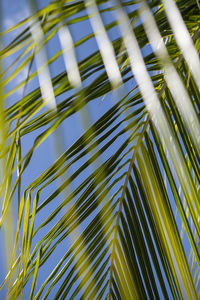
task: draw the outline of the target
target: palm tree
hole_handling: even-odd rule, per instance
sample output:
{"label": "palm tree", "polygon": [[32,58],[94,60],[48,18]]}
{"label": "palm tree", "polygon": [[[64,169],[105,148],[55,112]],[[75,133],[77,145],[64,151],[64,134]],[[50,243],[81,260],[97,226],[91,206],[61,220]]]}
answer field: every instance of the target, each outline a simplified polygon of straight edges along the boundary
{"label": "palm tree", "polygon": [[[0,220],[1,229],[5,231],[4,250],[7,254],[7,274],[1,284],[2,297],[9,299],[23,298],[38,299],[200,299],[200,293],[200,207],[199,203],[200,161],[200,126],[199,122],[200,102],[200,62],[199,58],[200,42],[200,4],[198,0],[128,1],[74,1],[56,0],[38,11],[35,1],[30,1],[31,16],[1,34],[11,41],[1,49],[2,62],[12,60],[9,66],[5,63],[2,67],[1,86],[1,167],[2,171],[1,190],[2,208]],[[48,145],[49,137],[52,137],[56,158],[44,169],[40,168],[43,162],[37,159],[43,145]],[[20,73],[26,70],[26,78],[19,82]],[[81,32],[82,26],[90,26],[90,30]],[[43,157],[50,156],[46,147]],[[13,30],[19,33],[11,40]],[[96,40],[96,49],[91,47]],[[78,33],[73,36],[75,27]]]}

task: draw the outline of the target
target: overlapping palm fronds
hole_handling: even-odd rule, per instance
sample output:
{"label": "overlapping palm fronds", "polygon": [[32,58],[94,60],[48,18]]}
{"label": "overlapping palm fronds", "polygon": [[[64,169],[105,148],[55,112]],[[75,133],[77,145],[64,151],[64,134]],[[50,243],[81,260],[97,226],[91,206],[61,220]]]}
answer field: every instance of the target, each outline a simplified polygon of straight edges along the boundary
{"label": "overlapping palm fronds", "polygon": [[[74,1],[56,0],[38,12],[34,1],[30,1],[32,15],[9,30],[2,33],[2,37],[8,36],[13,29],[22,31],[1,50],[2,61],[14,58],[10,66],[4,65],[1,81],[2,92],[1,117],[1,156],[3,173],[0,190],[2,202],[2,208],[0,220],[1,228],[7,224],[12,210],[16,208],[17,224],[9,226],[15,233],[12,252],[9,258],[8,272],[0,287],[7,299],[15,299],[21,296],[37,299],[199,299],[200,295],[200,197],[199,193],[200,171],[200,62],[199,58],[200,42],[200,17],[199,2],[195,0],[140,1]],[[34,168],[32,161],[42,144],[53,134],[58,158],[34,178],[26,179]],[[62,125],[67,120],[76,120],[79,115],[82,135],[67,148],[62,142],[63,137],[73,133],[72,129]],[[91,25],[91,32],[85,32],[82,38],[74,40],[73,25],[82,27],[85,22]],[[88,54],[86,58],[79,59],[77,52],[95,39],[97,50]],[[104,113],[94,120],[89,112],[98,110],[100,102],[104,107]],[[55,63],[59,63],[62,58],[65,66],[52,75],[51,69]],[[28,75],[20,83],[16,80],[25,67]],[[52,40],[57,52],[50,56],[47,49]],[[32,143],[27,147],[24,142],[28,136]],[[21,88],[23,97],[16,96]],[[5,232],[5,242],[9,239]],[[111,35],[115,30],[115,38]]]}

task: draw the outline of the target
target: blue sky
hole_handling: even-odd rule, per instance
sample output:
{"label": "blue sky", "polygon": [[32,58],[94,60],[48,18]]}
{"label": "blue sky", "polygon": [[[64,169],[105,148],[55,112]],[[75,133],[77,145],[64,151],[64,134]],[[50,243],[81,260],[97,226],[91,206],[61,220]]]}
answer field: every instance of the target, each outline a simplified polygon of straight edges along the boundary
{"label": "blue sky", "polygon": [[[84,127],[82,123],[80,113],[77,113],[63,122],[58,131],[45,140],[35,152],[32,158],[29,166],[24,173],[22,177],[22,190],[52,164],[59,155],[81,136],[84,131]],[[27,0],[3,0],[3,30],[10,28],[30,14]],[[89,103],[87,107],[90,118],[87,122],[87,126],[95,121],[113,105],[118,97],[126,91],[126,88],[130,88],[135,82],[131,81],[125,86],[125,90],[119,90],[112,95],[106,96],[104,100],[98,99]],[[40,285],[46,278],[58,261],[64,255],[66,247],[70,245],[70,240],[68,238],[58,246],[54,254],[45,266],[41,268],[38,278],[38,284],[35,291],[37,291]],[[75,24],[70,28],[75,42],[92,31],[91,26],[88,21],[81,22],[81,30],[79,25]],[[97,49],[96,40],[92,39],[77,49],[77,56],[79,61],[86,57]],[[54,210],[63,200],[60,195],[47,207],[39,213],[36,219],[36,226],[40,224],[45,219],[49,212]],[[43,132],[44,128],[41,128],[30,134],[23,137],[22,142],[23,155],[30,149],[34,140],[39,133]],[[48,58],[52,57],[60,48],[58,37],[54,36],[49,42],[46,48]],[[63,57],[62,56],[50,66],[51,77],[54,76],[65,70]],[[21,73],[7,87],[8,90],[19,83],[26,78],[28,67],[23,69]],[[41,195],[41,204],[55,190],[59,182],[55,182],[48,187]],[[17,92],[7,99],[6,105],[10,105],[22,97],[23,87],[17,91]],[[103,161],[108,158],[115,149],[118,149],[124,138],[122,137],[117,140],[112,151],[109,148],[102,157]],[[10,42],[19,32],[19,30],[8,33],[3,40],[4,45]],[[51,223],[41,230],[38,237],[34,241],[35,244],[40,236],[44,236],[53,225]],[[38,79],[34,79],[28,86],[27,93],[31,91],[39,84]],[[15,54],[3,62],[5,67],[11,63],[16,58]],[[60,144],[62,144],[57,152],[55,148],[55,143],[58,142],[58,136],[61,131]],[[119,33],[115,30],[109,31],[110,39],[115,38]],[[79,178],[73,182],[73,190],[80,185],[81,181]],[[74,164],[69,170],[72,174],[80,165],[80,161],[78,164]],[[82,176],[89,175],[93,169],[91,166],[83,172]],[[0,250],[0,260],[3,264],[5,260],[5,255],[4,251]],[[50,2],[46,0],[44,1],[38,1],[39,8],[48,4]],[[29,293],[31,281],[25,289],[24,300]],[[0,244],[4,244],[3,233],[0,230]],[[54,221],[54,224],[64,214],[63,210]],[[5,275],[5,270],[0,273],[0,281],[2,281]],[[17,201],[14,201],[13,206],[14,211],[17,212]],[[63,95],[58,97],[57,102],[62,100],[68,95]],[[5,296],[5,289],[0,292],[0,298]],[[105,23],[111,20],[105,15],[103,16]],[[55,288],[51,294],[51,298],[56,293]],[[15,221],[18,215],[14,214]],[[32,68],[35,70],[35,63]],[[46,107],[42,109],[45,111]],[[86,225],[84,222],[83,227]]]}

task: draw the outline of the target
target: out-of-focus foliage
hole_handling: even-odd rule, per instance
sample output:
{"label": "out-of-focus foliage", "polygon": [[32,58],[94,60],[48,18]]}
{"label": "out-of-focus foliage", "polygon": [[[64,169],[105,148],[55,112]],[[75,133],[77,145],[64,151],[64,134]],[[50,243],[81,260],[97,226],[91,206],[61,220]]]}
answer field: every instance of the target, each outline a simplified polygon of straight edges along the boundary
{"label": "out-of-focus foliage", "polygon": [[[1,35],[2,40],[16,30],[20,33],[1,50],[1,62],[12,60],[11,64],[2,66],[0,119],[2,176],[0,191],[2,202],[0,225],[5,228],[5,252],[10,239],[9,232],[14,231],[13,251],[9,257],[8,273],[1,285],[2,290],[7,289],[7,299],[13,299],[25,295],[25,299],[56,299],[200,299],[200,199],[199,195],[200,169],[200,62],[199,58],[200,42],[200,5],[198,0],[128,1],[74,1],[56,0],[38,12],[35,1],[30,1],[31,16]],[[44,141],[54,133],[54,145],[59,156],[46,170],[29,182],[26,177],[33,172],[32,159]],[[82,135],[66,149],[62,142],[62,136],[73,135],[73,128],[59,127],[65,121],[79,116]],[[78,59],[77,52],[87,46],[96,38],[97,51],[90,48],[86,58]],[[92,120],[91,112],[99,110],[99,104],[104,105],[104,112],[98,119]],[[52,76],[51,67],[62,59],[64,67]],[[50,41],[56,44],[56,53],[50,55],[47,50]],[[79,39],[72,34],[74,24],[84,36]],[[91,32],[81,31],[85,22],[90,22]],[[16,80],[25,68],[27,72],[26,80]],[[11,222],[11,212],[17,215],[17,224]],[[31,144],[23,147],[27,136],[32,138]],[[59,247],[65,250],[57,257]],[[19,98],[18,90],[23,90]]]}

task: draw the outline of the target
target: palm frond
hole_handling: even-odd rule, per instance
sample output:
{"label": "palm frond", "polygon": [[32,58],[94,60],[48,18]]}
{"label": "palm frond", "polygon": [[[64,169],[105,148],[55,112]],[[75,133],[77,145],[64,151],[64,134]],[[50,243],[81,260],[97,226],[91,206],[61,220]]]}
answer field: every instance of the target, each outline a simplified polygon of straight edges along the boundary
{"label": "palm frond", "polygon": [[[200,176],[200,124],[199,120],[200,102],[199,77],[200,23],[198,1],[103,1],[72,1],[56,0],[39,11],[32,0],[32,15],[1,34],[1,37],[9,37],[12,31],[21,32],[0,50],[2,61],[10,60],[10,65],[5,64],[1,78],[2,101],[0,126],[2,134],[0,155],[3,169],[0,191],[2,202],[0,226],[5,226],[11,209],[15,211],[17,222],[11,226],[15,236],[7,273],[0,287],[3,296],[7,299],[16,299],[21,296],[32,299],[161,299],[200,299],[200,254],[199,250],[200,222],[199,188]],[[34,158],[52,136],[57,157],[44,168],[34,165]],[[81,134],[66,147],[64,139],[72,136],[79,123]],[[84,23],[91,29],[82,36],[79,31],[78,39],[73,33],[73,26],[78,26],[80,32]],[[28,69],[25,78],[17,80],[24,69]],[[34,167],[40,169],[35,174]]]}

